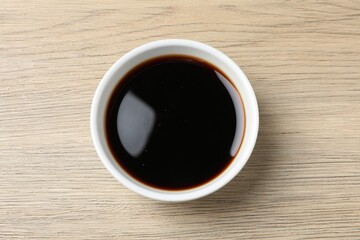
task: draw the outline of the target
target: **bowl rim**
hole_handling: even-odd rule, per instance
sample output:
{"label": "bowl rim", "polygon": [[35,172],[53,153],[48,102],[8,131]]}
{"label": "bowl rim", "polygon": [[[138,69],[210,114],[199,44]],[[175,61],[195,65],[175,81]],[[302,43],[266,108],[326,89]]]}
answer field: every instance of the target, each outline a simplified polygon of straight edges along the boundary
{"label": "bowl rim", "polygon": [[[246,76],[237,64],[222,52],[206,44],[192,40],[178,39],[165,39],[144,44],[128,52],[113,64],[103,77],[100,82],[97,88],[92,102],[90,116],[90,126],[92,139],[97,153],[102,162],[108,171],[120,182],[126,187],[143,196],[153,199],[162,201],[179,202],[197,199],[213,193],[231,181],[242,169],[248,160],[255,146],[259,127],[259,113],[257,101],[254,91],[249,81]],[[102,135],[104,130],[103,121],[104,114],[98,114],[104,112],[103,105],[107,98],[111,93],[109,86],[110,82],[119,81],[116,77],[123,66],[133,60],[138,56],[150,50],[160,49],[165,47],[170,48],[190,48],[205,52],[216,58],[225,64],[236,75],[235,84],[243,100],[244,93],[246,96],[246,102],[243,102],[246,119],[246,126],[244,134],[244,138],[239,151],[230,165],[218,176],[204,185],[186,190],[161,190],[147,186],[128,175],[115,161],[107,148],[105,139]],[[194,57],[204,59],[200,56],[194,55]],[[236,82],[241,83],[241,90],[239,86]],[[158,56],[167,55],[165,54],[159,54]],[[123,75],[131,69],[130,67]],[[134,64],[137,66],[140,62]]]}

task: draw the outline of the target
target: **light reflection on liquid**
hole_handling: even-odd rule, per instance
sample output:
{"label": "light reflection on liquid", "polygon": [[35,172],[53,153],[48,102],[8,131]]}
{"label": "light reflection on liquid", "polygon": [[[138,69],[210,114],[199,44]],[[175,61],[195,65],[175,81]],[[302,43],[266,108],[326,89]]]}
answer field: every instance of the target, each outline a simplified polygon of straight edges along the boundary
{"label": "light reflection on liquid", "polygon": [[233,101],[236,114],[236,127],[235,134],[232,146],[231,145],[230,153],[232,157],[235,157],[241,144],[242,139],[244,131],[244,112],[242,102],[242,100],[238,92],[230,82],[221,74],[216,71],[215,72],[217,76],[223,84],[228,91]]}
{"label": "light reflection on liquid", "polygon": [[154,127],[156,119],[156,114],[153,108],[141,99],[134,94],[133,92],[129,91],[125,96],[121,104],[118,112],[117,123],[117,128],[120,140],[122,144],[126,150],[130,155],[134,157],[138,157],[143,152],[147,145],[149,139]]}

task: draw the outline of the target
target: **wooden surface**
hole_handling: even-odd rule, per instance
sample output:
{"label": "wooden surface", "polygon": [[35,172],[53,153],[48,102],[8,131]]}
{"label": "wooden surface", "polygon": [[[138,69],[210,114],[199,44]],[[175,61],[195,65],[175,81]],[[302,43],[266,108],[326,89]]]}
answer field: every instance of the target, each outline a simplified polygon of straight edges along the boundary
{"label": "wooden surface", "polygon": [[[193,1],[24,1],[2,0],[0,10],[0,239],[253,239],[360,239],[360,1]],[[186,38],[205,42],[228,54],[246,73],[256,92],[260,109],[260,130],[257,145],[245,169],[229,184],[221,190],[203,199],[179,204],[162,203],[143,198],[120,185],[105,169],[97,156],[91,141],[89,126],[89,111],[94,92],[105,71],[123,54],[137,46],[150,41],[165,38]]]}

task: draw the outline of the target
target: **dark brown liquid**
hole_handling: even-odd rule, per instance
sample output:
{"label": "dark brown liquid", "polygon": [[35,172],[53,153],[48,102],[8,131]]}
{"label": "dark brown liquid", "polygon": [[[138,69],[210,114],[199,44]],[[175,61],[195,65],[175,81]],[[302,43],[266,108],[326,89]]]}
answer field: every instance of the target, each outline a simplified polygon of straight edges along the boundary
{"label": "dark brown liquid", "polygon": [[113,156],[121,167],[131,176],[144,184],[155,188],[167,190],[181,190],[193,188],[208,182],[216,177],[227,168],[240,147],[245,126],[243,105],[239,94],[228,78],[212,65],[188,56],[164,56],[164,57],[152,59],[139,65],[129,72],[122,80],[111,95],[107,108],[105,126],[108,144]]}

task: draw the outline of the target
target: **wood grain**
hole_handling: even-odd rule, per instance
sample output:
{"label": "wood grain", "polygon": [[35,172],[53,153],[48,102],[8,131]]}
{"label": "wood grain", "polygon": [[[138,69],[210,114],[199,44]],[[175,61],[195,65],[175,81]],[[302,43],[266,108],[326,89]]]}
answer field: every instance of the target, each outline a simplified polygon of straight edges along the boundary
{"label": "wood grain", "polygon": [[[0,239],[330,239],[360,239],[360,4],[359,0],[323,1],[220,1],[110,1],[34,1],[2,0],[0,10]],[[203,199],[179,204],[171,204],[152,201],[139,196],[120,185],[103,167],[96,154],[91,141],[89,126],[89,111],[94,92],[103,74],[120,56],[137,46],[150,41],[165,38],[186,38],[205,42],[228,54],[245,71],[255,90],[260,108],[260,132],[255,150],[245,169],[228,185],[214,194]]]}

